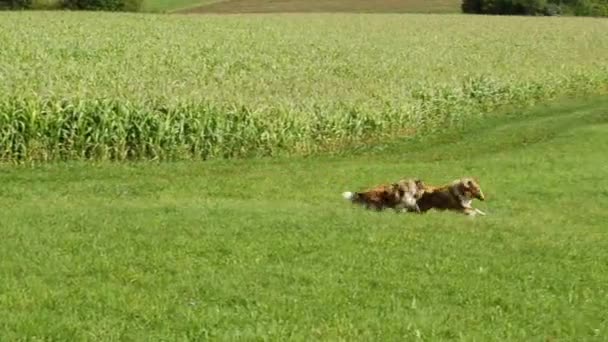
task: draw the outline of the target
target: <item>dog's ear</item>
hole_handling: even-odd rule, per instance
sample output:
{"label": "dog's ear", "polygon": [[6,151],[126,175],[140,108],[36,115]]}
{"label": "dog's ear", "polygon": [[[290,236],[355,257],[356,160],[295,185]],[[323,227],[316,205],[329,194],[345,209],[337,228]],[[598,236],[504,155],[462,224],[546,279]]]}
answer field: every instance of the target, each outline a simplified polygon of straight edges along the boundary
{"label": "dog's ear", "polygon": [[405,193],[405,191],[401,185],[402,184],[397,183],[393,183],[392,186],[392,190],[397,196],[399,198],[403,197]]}
{"label": "dog's ear", "polygon": [[467,178],[462,178],[460,182],[465,189],[469,189],[473,187],[474,187],[475,183],[472,178],[466,177]]}
{"label": "dog's ear", "polygon": [[478,180],[475,178],[471,178],[468,183],[469,187],[472,188],[479,189],[480,187]]}

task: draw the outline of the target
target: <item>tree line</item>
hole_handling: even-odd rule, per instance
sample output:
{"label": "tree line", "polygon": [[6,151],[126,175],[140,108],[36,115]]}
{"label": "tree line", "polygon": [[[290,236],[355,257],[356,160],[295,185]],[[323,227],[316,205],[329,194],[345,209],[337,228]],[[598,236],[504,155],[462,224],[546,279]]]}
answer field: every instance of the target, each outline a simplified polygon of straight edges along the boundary
{"label": "tree line", "polygon": [[608,16],[608,0],[463,0],[461,6],[462,13],[479,14],[506,15],[544,15],[548,16],[559,15],[594,16]]}
{"label": "tree line", "polygon": [[112,11],[140,11],[143,0],[0,0],[0,8],[17,10],[20,9],[59,9],[82,10],[89,10],[93,11],[97,10]]}

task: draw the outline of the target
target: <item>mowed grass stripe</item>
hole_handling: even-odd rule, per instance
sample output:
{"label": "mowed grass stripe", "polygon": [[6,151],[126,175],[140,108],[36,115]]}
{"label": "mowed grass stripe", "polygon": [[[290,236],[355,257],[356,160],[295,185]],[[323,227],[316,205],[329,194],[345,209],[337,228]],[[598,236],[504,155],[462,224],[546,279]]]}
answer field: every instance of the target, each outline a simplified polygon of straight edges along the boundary
{"label": "mowed grass stripe", "polygon": [[[491,341],[543,339],[604,341],[607,264],[606,214],[608,126],[605,98],[569,106],[568,112],[545,108],[526,114],[498,118],[458,132],[462,145],[427,141],[427,147],[409,142],[370,155],[193,163],[51,164],[35,167],[2,167],[0,174],[2,200],[6,209],[1,220],[0,323],[3,340],[34,337],[62,340],[87,339],[215,339],[332,340],[458,339]],[[452,213],[431,213],[423,216],[368,212],[342,201],[341,191],[415,174],[433,183],[443,183],[461,175],[476,175],[483,185],[489,201],[477,205],[490,215],[473,220]],[[475,153],[488,143],[495,153]],[[431,160],[423,156],[443,150]]]}
{"label": "mowed grass stripe", "polygon": [[217,2],[224,0],[144,0],[142,6],[142,10],[148,12],[173,12],[190,8],[194,7],[198,7],[211,4]]}
{"label": "mowed grass stripe", "polygon": [[261,0],[229,0],[207,4],[178,11],[180,13],[230,13],[234,14],[239,13],[316,13],[320,12],[329,13],[343,12],[366,13],[460,13],[460,2],[453,0],[384,0],[376,1],[354,0],[318,0],[314,1],[302,0],[289,0],[283,1]]}

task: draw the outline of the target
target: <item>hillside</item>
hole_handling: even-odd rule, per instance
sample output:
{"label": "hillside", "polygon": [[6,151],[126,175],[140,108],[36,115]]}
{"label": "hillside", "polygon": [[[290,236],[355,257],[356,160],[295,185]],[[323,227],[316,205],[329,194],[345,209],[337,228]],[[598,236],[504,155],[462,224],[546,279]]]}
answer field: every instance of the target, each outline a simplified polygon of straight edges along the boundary
{"label": "hillside", "polygon": [[450,13],[459,12],[460,0],[382,0],[378,1],[358,0],[320,0],[316,1],[304,0],[227,0],[190,8],[180,11],[182,13],[272,13],[281,12],[285,13],[292,12],[354,12],[377,13]]}
{"label": "hillside", "polygon": [[[423,145],[404,144],[365,155],[349,154],[341,157],[193,163],[99,164],[63,164],[34,168],[0,168],[4,212],[2,218],[0,304],[1,335],[6,342],[31,339],[64,341],[237,340],[307,341],[368,340],[380,341],[423,340],[512,341],[606,341],[605,320],[608,275],[607,194],[608,103],[606,99],[533,111],[490,120],[467,132]],[[489,214],[472,220],[452,213],[431,212],[423,216],[368,212],[343,201],[339,193],[406,176],[418,176],[435,185],[465,174],[478,177],[488,200],[473,204]]]}

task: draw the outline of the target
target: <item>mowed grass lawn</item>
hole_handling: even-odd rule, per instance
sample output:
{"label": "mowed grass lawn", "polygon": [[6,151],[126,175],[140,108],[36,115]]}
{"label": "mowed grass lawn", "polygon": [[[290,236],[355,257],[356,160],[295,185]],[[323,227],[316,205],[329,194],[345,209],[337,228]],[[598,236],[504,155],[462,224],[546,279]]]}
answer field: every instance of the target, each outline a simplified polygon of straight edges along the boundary
{"label": "mowed grass lawn", "polygon": [[385,13],[460,13],[460,0],[376,0],[372,1],[366,0],[285,0],[221,0],[219,1],[208,1],[198,6],[190,6],[182,12],[215,13],[281,13],[298,12],[302,13],[311,12],[323,12],[327,13],[340,12]]}
{"label": "mowed grass lawn", "polygon": [[[199,340],[205,337],[227,340],[412,340],[543,341],[550,338],[560,341],[605,341],[608,337],[608,241],[607,236],[608,174],[608,99],[595,99],[502,116],[472,125],[465,130],[424,140],[373,147],[343,155],[306,158],[151,164],[59,164],[31,167],[4,166],[0,172],[2,215],[0,222],[0,340],[7,341],[30,338],[53,340]],[[475,204],[489,215],[473,219],[450,213],[432,212],[423,216],[370,212],[347,204],[339,193],[409,176],[418,176],[431,183],[443,183],[465,174],[479,177],[488,201]]]}
{"label": "mowed grass lawn", "polygon": [[224,0],[143,0],[142,7],[143,11],[150,12],[169,12],[186,8],[203,6]]}
{"label": "mowed grass lawn", "polygon": [[378,0],[374,1],[362,0],[271,0],[144,0],[142,7],[144,11],[155,12],[189,12],[212,13],[265,13],[288,12],[368,12],[401,13],[455,13],[460,12],[460,0]]}

